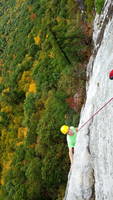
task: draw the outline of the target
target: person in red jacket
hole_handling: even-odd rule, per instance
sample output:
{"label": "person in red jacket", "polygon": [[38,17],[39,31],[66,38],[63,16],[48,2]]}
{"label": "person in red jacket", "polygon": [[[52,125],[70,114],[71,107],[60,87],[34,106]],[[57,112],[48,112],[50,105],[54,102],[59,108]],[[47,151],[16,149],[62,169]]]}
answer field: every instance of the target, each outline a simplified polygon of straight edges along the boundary
{"label": "person in red jacket", "polygon": [[109,77],[112,81],[113,79],[113,69],[109,74]]}

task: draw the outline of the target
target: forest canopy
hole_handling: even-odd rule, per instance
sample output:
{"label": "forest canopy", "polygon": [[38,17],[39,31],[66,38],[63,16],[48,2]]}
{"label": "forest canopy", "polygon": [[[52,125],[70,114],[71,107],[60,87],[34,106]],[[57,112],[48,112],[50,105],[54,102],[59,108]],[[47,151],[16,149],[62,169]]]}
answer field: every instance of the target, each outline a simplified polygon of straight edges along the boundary
{"label": "forest canopy", "polygon": [[[91,43],[92,27],[92,23],[95,13],[94,0],[85,0],[82,12],[79,4],[73,0],[8,0],[0,1],[0,3],[0,156],[1,154],[0,163],[0,194],[0,198],[4,200],[62,200],[66,185],[69,166],[68,153],[65,136],[60,133],[60,126],[65,123],[69,125],[78,126],[80,110],[85,98],[86,66],[91,53],[92,41]],[[77,104],[73,97],[76,93],[80,95],[80,102]],[[101,11],[103,4],[99,5],[99,0],[95,2],[98,10]]]}

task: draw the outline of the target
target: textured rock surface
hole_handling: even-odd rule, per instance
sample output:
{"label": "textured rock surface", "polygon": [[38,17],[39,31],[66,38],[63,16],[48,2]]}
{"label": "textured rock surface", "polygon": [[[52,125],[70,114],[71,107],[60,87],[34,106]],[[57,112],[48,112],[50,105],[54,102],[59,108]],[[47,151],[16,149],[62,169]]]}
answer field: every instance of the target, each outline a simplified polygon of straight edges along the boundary
{"label": "textured rock surface", "polygon": [[[103,109],[91,120],[80,130],[77,139],[77,144],[76,151],[74,157],[74,161],[69,174],[67,187],[64,200],[113,200],[113,100]],[[94,24],[94,32],[93,36],[94,44],[94,51],[91,57],[87,68],[87,72],[90,77],[89,81],[87,84],[87,95],[86,102],[83,108],[81,113],[81,117],[79,127],[110,99],[113,97],[113,81],[109,80],[109,73],[113,68],[113,0],[106,0],[103,14],[100,16],[96,16]]]}

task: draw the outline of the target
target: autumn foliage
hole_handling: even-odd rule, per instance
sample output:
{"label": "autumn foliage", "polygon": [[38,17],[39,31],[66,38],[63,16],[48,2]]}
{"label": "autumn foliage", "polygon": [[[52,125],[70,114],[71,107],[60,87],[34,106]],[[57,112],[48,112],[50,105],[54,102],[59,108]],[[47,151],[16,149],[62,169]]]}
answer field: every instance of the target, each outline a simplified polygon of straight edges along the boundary
{"label": "autumn foliage", "polygon": [[63,0],[59,1],[47,0],[11,0],[1,2],[0,6],[0,156],[0,173],[1,177],[0,182],[1,186],[0,191],[0,199],[11,200],[62,200],[64,195],[69,168],[68,150],[65,136],[60,133],[60,126],[65,123],[75,126],[78,125],[80,110],[84,101],[85,97],[84,93],[86,80],[85,69],[86,64],[90,55],[91,29],[88,35],[85,27],[91,27],[84,21],[79,8],[74,0]]}

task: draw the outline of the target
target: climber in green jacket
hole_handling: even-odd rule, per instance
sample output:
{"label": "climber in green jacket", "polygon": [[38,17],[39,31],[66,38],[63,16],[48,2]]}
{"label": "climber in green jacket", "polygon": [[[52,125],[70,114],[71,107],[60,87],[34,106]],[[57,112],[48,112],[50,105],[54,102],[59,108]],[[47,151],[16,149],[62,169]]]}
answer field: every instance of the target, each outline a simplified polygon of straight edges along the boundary
{"label": "climber in green jacket", "polygon": [[73,149],[75,149],[76,143],[76,139],[78,128],[76,128],[72,126],[68,127],[70,126],[64,125],[63,125],[60,130],[62,130],[60,131],[64,134],[67,134],[67,142],[69,150],[69,156],[71,164],[72,164],[73,160],[73,152],[74,154]]}

